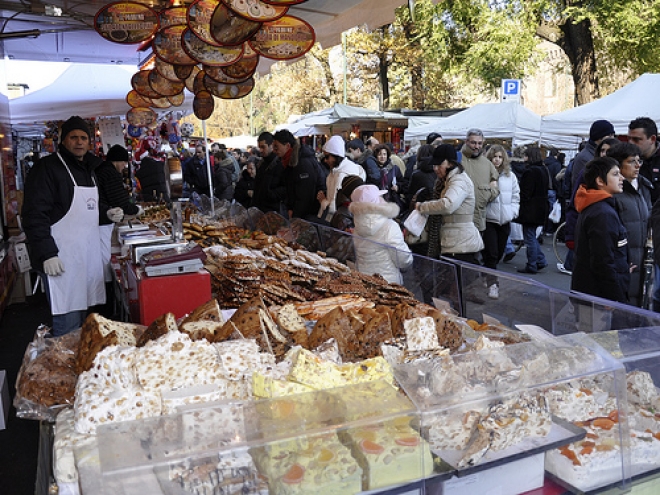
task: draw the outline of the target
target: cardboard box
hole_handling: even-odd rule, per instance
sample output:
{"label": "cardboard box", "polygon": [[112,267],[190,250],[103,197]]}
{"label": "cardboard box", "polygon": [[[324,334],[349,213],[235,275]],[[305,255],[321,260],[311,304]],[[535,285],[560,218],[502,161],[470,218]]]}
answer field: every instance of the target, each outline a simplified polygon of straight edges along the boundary
{"label": "cardboard box", "polygon": [[10,400],[7,381],[6,370],[0,370],[0,430],[6,429],[7,424],[8,416],[10,405]]}

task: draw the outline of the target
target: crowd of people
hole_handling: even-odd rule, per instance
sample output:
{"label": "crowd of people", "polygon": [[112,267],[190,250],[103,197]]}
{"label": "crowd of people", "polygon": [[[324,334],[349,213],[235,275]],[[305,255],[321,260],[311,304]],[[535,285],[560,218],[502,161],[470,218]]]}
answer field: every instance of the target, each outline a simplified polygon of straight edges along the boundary
{"label": "crowd of people", "polygon": [[[499,144],[487,146],[482,130],[469,129],[460,150],[444,142],[439,132],[428,135],[425,143],[414,143],[406,154],[397,154],[390,143],[379,143],[375,138],[344,140],[339,134],[328,138],[319,155],[287,130],[260,133],[257,147],[234,151],[214,142],[208,151],[200,142],[189,156],[182,156],[183,196],[210,195],[209,170],[212,174],[213,196],[249,207],[356,233],[356,262],[359,270],[383,275],[388,281],[402,283],[402,273],[412,265],[412,253],[481,265],[496,271],[498,263],[510,261],[524,243],[527,263],[517,271],[532,276],[549,266],[539,242],[539,233],[552,231],[559,220],[548,220],[556,200],[562,206],[568,255],[560,270],[571,275],[573,290],[641,307],[644,278],[641,270],[653,236],[656,281],[660,271],[660,156],[655,121],[645,117],[631,121],[626,142],[614,138],[614,126],[603,119],[593,123],[586,146],[567,164],[559,150],[549,150],[548,157],[535,145],[508,150]],[[105,303],[103,270],[110,256],[109,236],[113,224],[142,214],[142,209],[129,199],[122,175],[129,161],[128,151],[122,146],[111,147],[104,162],[89,151],[91,132],[84,120],[74,116],[63,124],[59,150],[36,163],[26,180],[22,222],[29,241],[33,266],[44,274],[56,336],[79,326],[88,308]],[[163,164],[154,149],[142,154],[136,175],[141,200],[170,202]],[[426,221],[420,235],[413,235],[405,226],[406,218],[414,212]],[[486,280],[488,298],[499,299],[499,279],[489,271]],[[653,309],[660,312],[660,282],[653,291]]]}

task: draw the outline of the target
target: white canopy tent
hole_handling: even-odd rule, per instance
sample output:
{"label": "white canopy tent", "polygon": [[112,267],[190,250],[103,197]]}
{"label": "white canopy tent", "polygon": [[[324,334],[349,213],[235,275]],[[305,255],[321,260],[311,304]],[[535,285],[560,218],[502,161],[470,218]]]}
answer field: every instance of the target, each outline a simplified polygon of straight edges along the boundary
{"label": "white canopy tent", "polygon": [[[97,64],[72,64],[49,86],[24,96],[9,101],[11,124],[23,124],[42,123],[53,120],[65,120],[72,115],[78,115],[84,118],[93,118],[109,116],[124,116],[131,108],[126,101],[127,94],[132,89],[131,78],[135,71],[132,67]],[[186,101],[182,107],[172,107],[162,111],[191,111],[191,101]],[[191,95],[187,100],[193,100]]]}
{"label": "white canopy tent", "polygon": [[534,142],[541,141],[541,145],[563,149],[572,147],[572,139],[553,133],[547,133],[541,140],[541,117],[525,107],[517,103],[489,103],[479,104],[448,117],[442,118],[435,118],[431,123],[415,126],[409,126],[403,135],[406,141],[417,139],[424,141],[430,132],[437,132],[447,139],[465,139],[469,129],[475,128],[481,130],[487,139],[511,139],[513,147]]}
{"label": "white canopy tent", "polygon": [[494,104],[479,104],[446,118],[440,118],[430,123],[406,129],[404,137],[407,142],[413,139],[425,140],[427,135],[432,132],[439,132],[445,139],[465,139],[468,129],[477,128],[482,130],[486,138],[512,139],[514,146],[524,142],[528,142],[538,140],[539,134],[541,117],[523,106],[516,103],[496,103]]}
{"label": "white canopy tent", "polygon": [[581,140],[588,137],[591,124],[596,120],[605,119],[612,123],[617,134],[626,134],[629,122],[637,117],[646,116],[651,118],[655,121],[660,121],[660,100],[655,96],[660,85],[660,74],[647,73],[620,89],[600,99],[572,109],[543,117],[541,123],[541,132],[543,136],[550,135],[559,135],[571,139],[575,144],[576,149]]}
{"label": "white canopy tent", "polygon": [[276,130],[283,129],[287,129],[293,134],[297,136],[305,136],[321,134],[327,134],[341,130],[350,130],[351,123],[370,122],[387,122],[393,126],[406,127],[408,122],[408,118],[397,113],[380,111],[340,104],[336,104],[329,108],[314,112],[308,113],[290,123],[278,125]]}

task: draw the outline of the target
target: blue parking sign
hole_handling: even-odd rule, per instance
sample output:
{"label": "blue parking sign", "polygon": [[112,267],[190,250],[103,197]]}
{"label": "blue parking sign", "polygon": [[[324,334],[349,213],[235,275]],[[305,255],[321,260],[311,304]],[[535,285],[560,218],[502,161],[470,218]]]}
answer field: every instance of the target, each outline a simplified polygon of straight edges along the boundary
{"label": "blue parking sign", "polygon": [[520,94],[520,80],[512,80],[503,80],[503,91],[505,95],[513,96]]}

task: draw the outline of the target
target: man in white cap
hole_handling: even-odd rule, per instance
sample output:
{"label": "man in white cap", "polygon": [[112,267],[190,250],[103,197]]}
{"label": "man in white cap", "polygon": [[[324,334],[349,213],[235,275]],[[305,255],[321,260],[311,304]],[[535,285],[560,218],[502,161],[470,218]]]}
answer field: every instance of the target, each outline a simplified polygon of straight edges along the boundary
{"label": "man in white cap", "polygon": [[342,180],[348,175],[354,175],[359,176],[362,180],[366,180],[366,173],[363,167],[346,158],[345,153],[345,142],[341,136],[335,135],[330,138],[323,147],[324,156],[323,161],[329,167],[330,171],[326,179],[327,193],[323,191],[318,191],[317,198],[321,206],[318,214],[319,218],[330,221],[336,210],[336,201],[337,191],[341,188]]}
{"label": "man in white cap", "polygon": [[112,208],[100,201],[94,170],[101,161],[89,152],[91,137],[89,126],[82,118],[75,116],[63,123],[61,130],[61,141],[57,152],[40,159],[34,166],[26,180],[22,214],[24,230],[28,239],[32,265],[45,274],[44,279],[53,317],[52,331],[54,336],[63,335],[80,327],[85,319],[88,308],[105,302],[104,270],[101,251],[99,223],[102,217],[115,222],[121,221],[124,214],[121,207]]}

